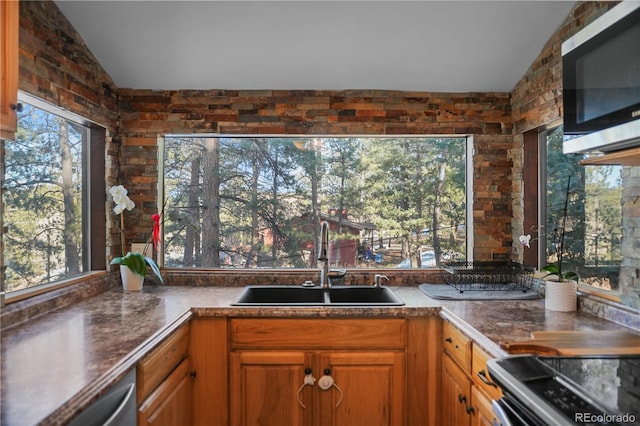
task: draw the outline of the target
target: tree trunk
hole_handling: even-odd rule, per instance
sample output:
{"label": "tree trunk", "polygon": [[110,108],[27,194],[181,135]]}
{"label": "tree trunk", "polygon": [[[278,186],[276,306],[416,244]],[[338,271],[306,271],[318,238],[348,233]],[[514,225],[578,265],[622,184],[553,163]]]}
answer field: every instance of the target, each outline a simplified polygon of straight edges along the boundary
{"label": "tree trunk", "polygon": [[202,158],[203,170],[202,196],[203,200],[202,241],[202,267],[220,267],[220,200],[219,139],[215,138],[205,138],[203,141],[203,154]]}
{"label": "tree trunk", "polygon": [[446,167],[447,151],[443,149],[438,179],[436,187],[434,202],[433,216],[432,231],[434,252],[437,264],[438,265],[440,264],[441,254],[441,250],[439,234],[440,214],[442,201],[441,196],[444,186]]}
{"label": "tree trunk", "polygon": [[197,249],[196,241],[198,237],[197,226],[200,222],[199,217],[200,216],[199,209],[199,180],[201,163],[199,155],[194,155],[191,162],[190,185],[188,191],[188,199],[184,249],[183,264],[187,267],[196,266],[194,262]]}
{"label": "tree trunk", "polygon": [[318,253],[320,234],[320,215],[318,198],[319,176],[318,166],[320,161],[320,155],[318,151],[315,152],[313,171],[311,177],[311,198],[313,222],[313,249],[310,267],[315,268],[318,266]]}
{"label": "tree trunk", "polygon": [[64,212],[64,226],[63,235],[65,251],[65,266],[68,274],[72,275],[77,274],[80,270],[80,262],[78,250],[78,240],[77,235],[82,235],[76,223],[77,219],[77,212],[74,197],[73,169],[71,149],[69,144],[68,125],[65,119],[61,118],[57,118],[59,129],[59,136],[62,173],[61,175]]}
{"label": "tree trunk", "polygon": [[252,264],[257,265],[256,239],[258,232],[258,182],[260,171],[257,148],[252,150],[252,162],[251,199],[250,203],[251,227],[249,238],[249,252],[246,259],[245,268],[250,268]]}

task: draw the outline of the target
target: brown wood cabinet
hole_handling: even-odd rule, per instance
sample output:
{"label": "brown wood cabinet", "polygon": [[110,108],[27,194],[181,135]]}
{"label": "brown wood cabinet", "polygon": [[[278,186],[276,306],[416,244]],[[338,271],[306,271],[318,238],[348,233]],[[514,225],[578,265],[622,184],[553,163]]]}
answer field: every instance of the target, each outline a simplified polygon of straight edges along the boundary
{"label": "brown wood cabinet", "polygon": [[472,396],[473,406],[475,409],[475,416],[474,425],[499,425],[500,423],[493,411],[490,401],[501,397],[502,393],[499,387],[493,382],[488,370],[486,363],[492,357],[477,345],[473,343],[472,348],[472,377],[473,383]]}
{"label": "brown wood cabinet", "polygon": [[13,139],[16,131],[16,110],[18,90],[18,76],[19,4],[18,0],[4,0],[0,2],[0,123],[0,139]]}
{"label": "brown wood cabinet", "polygon": [[138,425],[162,426],[181,425],[187,426],[192,424],[192,393],[194,373],[188,356],[190,337],[190,326],[188,322],[176,330],[154,349],[138,362],[137,370]]}
{"label": "brown wood cabinet", "polygon": [[491,426],[500,425],[500,423],[495,416],[492,409],[491,400],[486,397],[484,393],[479,390],[476,386],[473,386],[471,391],[473,404],[475,410],[472,424],[475,426]]}
{"label": "brown wood cabinet", "polygon": [[442,366],[442,397],[441,402],[442,424],[446,426],[462,426],[499,425],[500,423],[494,415],[491,404],[491,399],[497,399],[501,396],[501,392],[497,385],[492,381],[486,365],[487,361],[492,357],[448,321],[443,323],[443,344],[444,354]]}
{"label": "brown wood cabinet", "polygon": [[[433,342],[441,342],[442,322],[437,316],[402,318],[237,318],[196,316],[191,322],[189,357],[192,367],[197,373],[193,390],[193,425],[313,425],[401,425],[440,426],[439,411],[441,345]],[[318,382],[326,369],[332,370],[330,374],[337,386],[322,390]],[[307,367],[315,379],[314,385],[304,385]]]}
{"label": "brown wood cabinet", "polygon": [[[355,424],[380,425],[404,425],[406,321],[400,319],[232,319],[230,342],[230,425],[351,425]],[[333,379],[335,385],[321,390],[320,381],[325,374]],[[310,374],[317,380],[312,384],[304,385],[306,374]]]}
{"label": "brown wood cabinet", "polygon": [[449,357],[445,356],[443,360],[442,389],[442,424],[446,426],[471,426],[471,416],[474,409],[471,404],[471,382],[466,373]]}
{"label": "brown wood cabinet", "polygon": [[144,401],[139,407],[138,412],[138,426],[159,426],[192,425],[192,412],[191,408],[192,398],[192,379],[190,362],[187,357],[180,364]]}

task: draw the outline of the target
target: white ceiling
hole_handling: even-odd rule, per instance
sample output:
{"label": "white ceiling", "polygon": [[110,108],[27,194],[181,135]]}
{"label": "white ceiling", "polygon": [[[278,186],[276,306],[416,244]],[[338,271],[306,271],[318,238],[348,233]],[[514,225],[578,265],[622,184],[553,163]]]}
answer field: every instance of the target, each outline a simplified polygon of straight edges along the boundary
{"label": "white ceiling", "polygon": [[79,1],[57,0],[57,4],[119,87],[142,89],[293,89],[327,90],[372,89],[447,92],[509,92],[524,74],[550,37],[564,21],[575,2],[571,1],[304,1]]}

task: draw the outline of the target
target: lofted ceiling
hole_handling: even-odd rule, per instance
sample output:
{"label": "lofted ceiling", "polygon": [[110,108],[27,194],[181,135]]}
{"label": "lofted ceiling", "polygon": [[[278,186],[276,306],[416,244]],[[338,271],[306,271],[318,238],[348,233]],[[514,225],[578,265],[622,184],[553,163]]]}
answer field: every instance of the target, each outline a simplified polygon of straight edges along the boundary
{"label": "lofted ceiling", "polygon": [[132,1],[79,1],[57,0],[57,5],[84,39],[87,45],[119,87],[160,90],[181,89],[247,89],[331,90],[368,89],[448,92],[510,92],[538,55],[551,36],[561,25],[574,5],[575,1],[465,1],[459,0],[437,1]]}

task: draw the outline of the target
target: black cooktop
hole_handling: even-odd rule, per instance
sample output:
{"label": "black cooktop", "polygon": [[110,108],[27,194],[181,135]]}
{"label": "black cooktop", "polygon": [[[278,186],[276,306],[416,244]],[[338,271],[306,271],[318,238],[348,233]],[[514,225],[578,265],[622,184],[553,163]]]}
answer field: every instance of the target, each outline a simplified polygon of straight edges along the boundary
{"label": "black cooktop", "polygon": [[562,417],[574,424],[625,425],[640,425],[640,356],[592,357],[554,357],[514,356],[498,360],[494,365],[495,372],[489,367],[492,377],[501,384],[504,393],[512,396],[539,411],[554,411]]}

